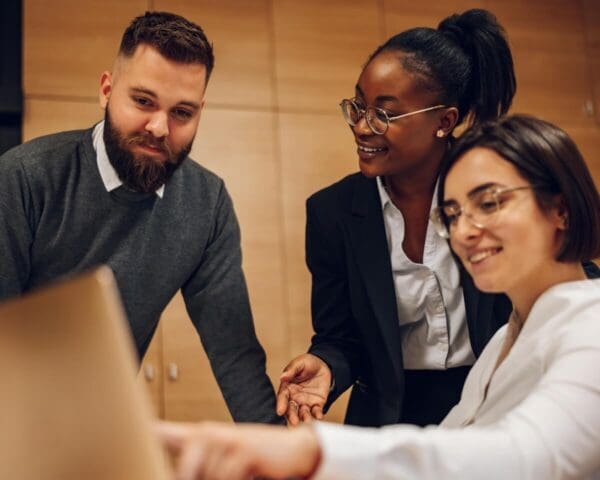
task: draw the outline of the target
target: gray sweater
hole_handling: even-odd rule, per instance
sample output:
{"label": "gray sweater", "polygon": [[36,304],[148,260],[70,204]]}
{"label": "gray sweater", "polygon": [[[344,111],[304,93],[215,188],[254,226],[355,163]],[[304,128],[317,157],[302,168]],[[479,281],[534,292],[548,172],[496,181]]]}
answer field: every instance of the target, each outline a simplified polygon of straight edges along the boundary
{"label": "gray sweater", "polygon": [[99,264],[107,264],[114,272],[140,358],[144,355],[162,312],[175,293],[181,288],[188,312],[199,334],[217,380],[234,420],[239,421],[276,422],[273,388],[265,372],[265,354],[256,337],[241,262],[240,233],[231,200],[221,179],[188,158],[167,183],[162,200],[155,194],[141,194],[121,188],[107,193],[98,170],[91,130],[60,133],[39,138],[12,149],[0,158],[0,300],[23,293],[63,275],[82,271]]}

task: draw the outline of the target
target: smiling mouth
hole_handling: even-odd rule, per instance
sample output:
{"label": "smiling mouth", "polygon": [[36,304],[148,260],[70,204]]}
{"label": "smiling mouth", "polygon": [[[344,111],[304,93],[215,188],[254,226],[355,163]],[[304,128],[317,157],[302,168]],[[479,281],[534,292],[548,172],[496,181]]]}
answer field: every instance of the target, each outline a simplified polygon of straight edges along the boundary
{"label": "smiling mouth", "polygon": [[495,248],[491,248],[484,250],[478,252],[468,257],[468,261],[472,264],[477,264],[490,257],[500,252],[503,248],[497,247]]}
{"label": "smiling mouth", "polygon": [[387,148],[383,147],[373,148],[375,147],[369,147],[358,144],[358,150],[363,152],[370,153],[377,153],[382,152],[387,150]]}

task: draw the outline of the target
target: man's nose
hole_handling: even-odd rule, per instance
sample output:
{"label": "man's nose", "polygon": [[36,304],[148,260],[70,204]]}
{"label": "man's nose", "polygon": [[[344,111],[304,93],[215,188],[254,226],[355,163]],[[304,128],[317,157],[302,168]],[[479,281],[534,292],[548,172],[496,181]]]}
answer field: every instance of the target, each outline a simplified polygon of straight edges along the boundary
{"label": "man's nose", "polygon": [[158,111],[154,112],[146,125],[145,129],[150,133],[156,138],[162,138],[168,136],[169,132],[168,118],[168,114],[165,112]]}

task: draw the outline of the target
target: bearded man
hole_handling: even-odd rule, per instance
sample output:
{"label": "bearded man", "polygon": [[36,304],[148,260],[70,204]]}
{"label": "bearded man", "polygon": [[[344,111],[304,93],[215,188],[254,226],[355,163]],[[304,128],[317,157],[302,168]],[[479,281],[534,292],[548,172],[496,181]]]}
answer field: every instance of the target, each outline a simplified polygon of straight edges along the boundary
{"label": "bearded man", "polygon": [[174,294],[181,289],[189,314],[201,338],[217,380],[234,420],[277,423],[274,391],[265,371],[265,354],[256,337],[241,262],[240,234],[232,203],[222,180],[188,157],[203,107],[206,86],[214,64],[213,48],[199,26],[179,16],[163,12],[150,12],[134,19],[124,33],[113,71],[101,74],[100,102],[105,111],[104,121],[87,130],[64,132],[32,140],[0,156],[0,300],[21,294],[64,275],[81,271],[106,263],[115,275],[139,355],[142,359],[162,313]]}

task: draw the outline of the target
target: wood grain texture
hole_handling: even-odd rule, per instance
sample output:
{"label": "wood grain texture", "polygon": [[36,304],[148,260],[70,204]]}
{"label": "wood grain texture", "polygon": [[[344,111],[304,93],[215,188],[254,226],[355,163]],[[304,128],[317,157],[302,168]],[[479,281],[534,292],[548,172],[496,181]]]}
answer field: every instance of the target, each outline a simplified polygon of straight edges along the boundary
{"label": "wood grain texture", "polygon": [[406,0],[383,0],[384,20],[384,30],[386,39],[405,30],[417,27],[425,27],[436,28],[440,21],[446,17],[454,13],[459,13],[472,8],[483,8],[483,2],[475,0],[450,0],[442,2],[429,2],[426,7],[422,3],[416,2],[410,2]]}
{"label": "wood grain texture", "polygon": [[593,96],[593,104],[596,123],[600,128],[600,0],[583,0],[583,12],[586,37],[586,51],[589,62]]}
{"label": "wood grain texture", "polygon": [[265,109],[274,107],[272,69],[272,48],[270,14],[270,1],[266,0],[240,1],[236,0],[154,0],[155,10],[167,10],[184,16],[200,25],[213,45],[215,57],[215,67],[208,88],[208,104],[224,105],[249,106]]}
{"label": "wood grain texture", "polygon": [[96,98],[101,74],[103,70],[110,70],[118,49],[123,31],[134,17],[144,12],[148,5],[147,0],[129,0],[125,1],[113,0],[56,0],[51,2],[42,0],[25,0],[23,4],[24,8],[24,87],[26,95],[63,95]]}
{"label": "wood grain texture", "polygon": [[76,100],[69,100],[70,97],[65,97],[59,100],[51,99],[43,99],[29,98],[25,100],[23,127],[23,137],[24,141],[40,136],[67,130],[89,128],[95,123],[99,121],[103,118],[104,113],[99,104],[92,101],[88,102],[84,102]]}
{"label": "wood grain texture", "polygon": [[378,44],[381,38],[378,4],[375,0],[333,0],[324,2],[320,0],[308,0],[301,2],[293,0],[278,0],[273,2],[273,17],[275,37],[275,67],[279,108],[331,113],[335,111],[341,99],[353,95],[355,82],[368,55]]}
{"label": "wood grain texture", "polygon": [[310,276],[304,261],[305,205],[306,198],[316,191],[357,170],[357,156],[352,135],[341,115],[297,114],[289,114],[279,115],[282,171],[283,205],[283,216],[286,250],[286,263],[288,270],[287,294],[290,307],[291,349],[292,356],[306,351],[312,331],[310,319]]}

